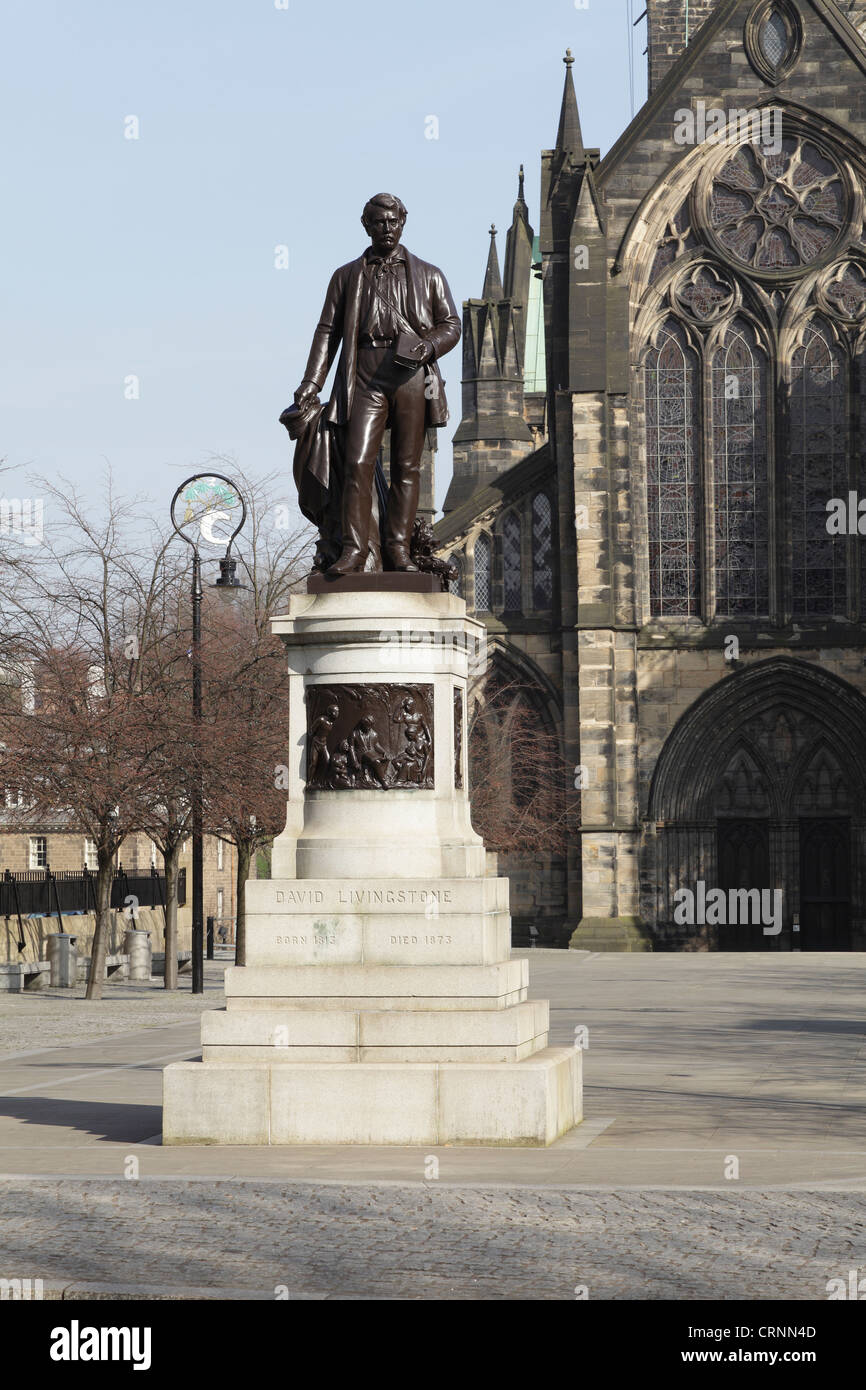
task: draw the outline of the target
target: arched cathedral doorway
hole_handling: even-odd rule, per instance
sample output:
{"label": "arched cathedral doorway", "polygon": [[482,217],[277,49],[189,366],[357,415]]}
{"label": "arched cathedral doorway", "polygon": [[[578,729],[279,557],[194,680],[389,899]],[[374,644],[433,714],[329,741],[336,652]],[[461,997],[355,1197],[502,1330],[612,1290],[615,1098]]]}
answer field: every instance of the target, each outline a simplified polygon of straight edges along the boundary
{"label": "arched cathedral doorway", "polygon": [[[866,946],[866,699],[844,681],[822,669],[791,658],[773,658],[732,674],[700,698],[675,726],[660,755],[651,786],[642,863],[642,917],[654,926],[661,943],[706,945],[712,949],[850,950]],[[781,932],[766,933],[761,922],[724,920],[737,915],[732,909],[701,915],[701,882],[705,890],[722,889],[728,905],[737,890],[753,890],[781,891]],[[681,889],[694,892],[694,921],[682,922],[689,910]]]}

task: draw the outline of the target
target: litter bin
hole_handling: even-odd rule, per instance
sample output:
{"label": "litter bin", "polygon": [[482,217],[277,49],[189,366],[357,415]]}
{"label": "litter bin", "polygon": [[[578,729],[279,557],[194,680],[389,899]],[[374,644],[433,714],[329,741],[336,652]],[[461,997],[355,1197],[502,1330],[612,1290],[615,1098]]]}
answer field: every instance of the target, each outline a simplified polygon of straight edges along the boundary
{"label": "litter bin", "polygon": [[78,967],[77,936],[66,933],[55,933],[46,938],[47,957],[50,965],[50,983],[52,987],[71,988],[76,984]]}
{"label": "litter bin", "polygon": [[152,961],[152,949],[149,931],[130,927],[125,932],[123,940],[123,953],[129,956],[128,979],[131,981],[149,981],[151,977]]}

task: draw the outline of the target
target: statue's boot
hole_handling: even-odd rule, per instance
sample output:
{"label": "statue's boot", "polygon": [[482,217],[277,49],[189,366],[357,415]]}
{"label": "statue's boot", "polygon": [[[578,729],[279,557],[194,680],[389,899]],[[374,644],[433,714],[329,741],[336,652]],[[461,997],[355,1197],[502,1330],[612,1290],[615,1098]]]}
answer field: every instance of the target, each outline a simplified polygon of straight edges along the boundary
{"label": "statue's boot", "polygon": [[391,570],[411,573],[418,572],[418,568],[412,561],[407,548],[389,544],[386,549],[387,556],[389,561]]}
{"label": "statue's boot", "polygon": [[411,458],[396,465],[392,464],[392,478],[389,492],[386,525],[385,554],[393,571],[417,572],[417,567],[411,559],[411,540],[418,504],[420,488],[420,458]]}
{"label": "statue's boot", "polygon": [[328,569],[327,574],[335,578],[364,570],[369,550],[372,502],[372,469],[363,462],[346,469],[343,487],[341,528],[342,534],[342,550],[340,556]]}
{"label": "statue's boot", "polygon": [[353,550],[344,550],[339,559],[332,564],[326,572],[331,578],[338,578],[352,573],[363,572],[366,562],[366,555]]}

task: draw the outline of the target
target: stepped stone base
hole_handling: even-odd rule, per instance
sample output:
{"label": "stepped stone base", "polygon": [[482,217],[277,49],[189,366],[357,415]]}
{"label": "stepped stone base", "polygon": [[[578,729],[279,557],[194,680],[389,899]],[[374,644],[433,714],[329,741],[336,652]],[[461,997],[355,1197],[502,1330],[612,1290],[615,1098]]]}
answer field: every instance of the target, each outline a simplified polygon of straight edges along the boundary
{"label": "stepped stone base", "polygon": [[439,1062],[220,1062],[171,1064],[164,1072],[163,1144],[282,1145],[309,1144],[434,1146],[448,1143],[476,1145],[547,1146],[581,1120],[581,1052],[568,1048],[547,1048],[522,1061],[483,1064]]}
{"label": "stepped stone base", "polygon": [[[290,681],[287,828],[274,842],[271,879],[247,884],[245,965],[226,972],[226,1009],[201,1015],[202,1061],[170,1065],[164,1072],[164,1143],[244,1145],[548,1145],[581,1120],[581,1051],[549,1047],[549,1004],[527,998],[528,963],[512,959],[508,880],[488,876],[485,847],[471,825],[468,794],[466,689],[470,654],[479,652],[483,631],[453,594],[391,592],[364,584],[292,597],[288,615],[273,624],[286,644]],[[349,723],[332,732],[347,708],[353,721],[365,700],[381,747],[379,785],[339,786],[348,779],[336,760]],[[424,709],[433,774],[417,787],[386,779],[412,760],[398,741],[415,705]],[[311,712],[321,707],[322,687],[336,712],[322,738],[339,771],[308,783]]]}

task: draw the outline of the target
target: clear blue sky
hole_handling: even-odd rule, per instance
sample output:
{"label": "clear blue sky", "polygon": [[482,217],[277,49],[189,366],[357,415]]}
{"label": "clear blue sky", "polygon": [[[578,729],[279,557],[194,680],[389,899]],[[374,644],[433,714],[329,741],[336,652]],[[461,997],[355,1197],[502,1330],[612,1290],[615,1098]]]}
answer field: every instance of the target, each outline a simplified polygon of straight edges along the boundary
{"label": "clear blue sky", "polygon": [[[68,475],[84,486],[110,461],[122,490],[143,491],[165,508],[184,468],[193,473],[211,453],[232,454],[254,475],[284,464],[290,498],[289,444],[276,419],[299,382],[329,275],[367,244],[358,219],[366,197],[383,190],[396,192],[409,207],[405,244],[443,268],[458,302],[480,292],[491,219],[501,228],[500,255],[523,160],[531,219],[538,226],[539,151],[554,144],[564,73],[562,53],[571,46],[585,141],[606,150],[629,120],[628,0],[534,0],[410,0],[374,8],[348,0],[241,0],[9,0],[0,55],[2,129],[2,358],[0,451],[15,467]],[[450,470],[449,441],[460,415],[459,349],[444,363],[453,420],[442,434],[437,495],[442,499]],[[638,108],[645,97],[645,21],[633,32]],[[18,473],[0,483],[5,495],[27,495]],[[139,377],[140,399],[124,399],[126,377]],[[277,245],[289,247],[289,270],[274,268]],[[438,117],[439,140],[425,139],[425,118]],[[139,139],[123,138],[128,116],[139,121]]]}

